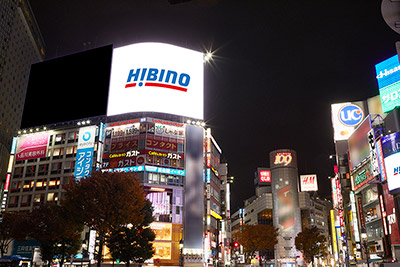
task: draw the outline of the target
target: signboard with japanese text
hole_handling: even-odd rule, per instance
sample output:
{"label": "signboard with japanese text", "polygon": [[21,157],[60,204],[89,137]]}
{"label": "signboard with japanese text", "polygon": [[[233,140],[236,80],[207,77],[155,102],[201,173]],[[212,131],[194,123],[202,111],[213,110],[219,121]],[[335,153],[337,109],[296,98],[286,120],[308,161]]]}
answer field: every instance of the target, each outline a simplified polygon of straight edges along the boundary
{"label": "signboard with japanese text", "polygon": [[28,159],[32,159],[46,157],[47,151],[48,142],[50,134],[47,132],[43,132],[41,133],[31,134],[20,136],[18,139],[16,147],[16,160],[18,161]]}
{"label": "signboard with japanese text", "polygon": [[96,129],[96,126],[91,126],[85,127],[79,129],[79,135],[77,153],[76,159],[74,177],[78,180],[87,176],[90,175],[92,168],[93,155]]}
{"label": "signboard with japanese text", "polygon": [[185,135],[185,128],[183,127],[179,127],[171,125],[167,125],[159,123],[155,123],[155,135],[160,135],[166,137],[170,137],[183,139]]}
{"label": "signboard with japanese text", "polygon": [[317,176],[318,175],[313,174],[311,175],[300,175],[300,184],[301,192],[310,191],[318,191]]}
{"label": "signboard with japanese text", "polygon": [[[172,45],[160,43],[139,43],[113,49],[113,52],[107,112],[107,116],[115,115],[133,112],[158,112],[172,114],[197,119],[203,119],[203,104],[204,100],[203,77],[203,53]],[[132,101],[139,99],[141,100],[132,105]]]}
{"label": "signboard with japanese text", "polygon": [[146,148],[158,149],[163,150],[173,151],[176,152],[177,150],[177,142],[172,141],[174,140],[169,139],[169,141],[163,140],[159,140],[155,137],[149,136],[147,136],[146,143]]}
{"label": "signboard with japanese text", "polygon": [[382,106],[383,112],[388,112],[400,105],[400,66],[398,54],[391,57],[375,65],[376,73],[376,79],[377,79]]}

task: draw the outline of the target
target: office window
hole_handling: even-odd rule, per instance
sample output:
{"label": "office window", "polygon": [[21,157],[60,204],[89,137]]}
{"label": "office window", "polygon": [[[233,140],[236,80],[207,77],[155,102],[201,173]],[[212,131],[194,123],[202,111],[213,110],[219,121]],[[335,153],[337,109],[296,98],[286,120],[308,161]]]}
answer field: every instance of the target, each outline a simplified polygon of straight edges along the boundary
{"label": "office window", "polygon": [[33,200],[33,204],[36,205],[41,205],[39,204],[43,203],[44,199],[44,194],[35,194]]}
{"label": "office window", "polygon": [[31,200],[32,196],[30,195],[23,195],[21,198],[21,202],[20,206],[22,207],[23,206],[30,206],[31,202]]}
{"label": "office window", "polygon": [[47,179],[39,179],[41,180],[37,180],[36,185],[36,191],[43,190],[45,190],[47,185]]}
{"label": "office window", "polygon": [[19,200],[19,196],[11,196],[9,199],[8,207],[17,207],[18,205]]}
{"label": "office window", "polygon": [[18,178],[23,177],[24,167],[22,166],[20,167],[18,167],[14,168],[14,171],[13,178]]}
{"label": "office window", "polygon": [[55,138],[55,145],[63,144],[65,141],[65,133],[60,133],[62,134],[57,134]]}
{"label": "office window", "polygon": [[32,191],[32,190],[34,186],[34,181],[32,180],[27,180],[29,181],[24,181],[23,190],[24,191]]}
{"label": "office window", "polygon": [[17,192],[19,191],[21,187],[21,182],[19,181],[15,181],[17,182],[12,182],[11,184],[10,191],[13,192]]}
{"label": "office window", "polygon": [[57,174],[61,173],[61,169],[62,163],[60,162],[54,162],[53,164],[52,162],[51,169],[51,174]]}
{"label": "office window", "polygon": [[32,166],[27,166],[26,172],[25,176],[28,177],[35,176],[36,169],[36,165],[30,165]]}
{"label": "office window", "polygon": [[53,159],[59,159],[63,157],[64,153],[64,148],[55,148],[53,152]]}
{"label": "office window", "polygon": [[60,178],[51,178],[48,185],[49,189],[58,189],[60,184]]}
{"label": "office window", "polygon": [[47,196],[47,201],[49,202],[54,201],[58,201],[58,193],[48,193]]}
{"label": "office window", "polygon": [[47,175],[48,173],[49,168],[49,164],[43,164],[39,165],[38,171],[38,175]]}

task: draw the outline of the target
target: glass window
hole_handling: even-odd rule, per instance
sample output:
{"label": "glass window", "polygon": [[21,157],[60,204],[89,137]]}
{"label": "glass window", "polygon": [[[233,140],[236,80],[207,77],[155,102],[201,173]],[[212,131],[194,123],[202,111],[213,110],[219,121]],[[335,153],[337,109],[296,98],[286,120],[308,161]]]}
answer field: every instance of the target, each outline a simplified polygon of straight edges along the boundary
{"label": "glass window", "polygon": [[14,170],[13,178],[19,178],[23,176],[24,168],[23,166],[19,167],[16,167]]}
{"label": "glass window", "polygon": [[58,193],[48,193],[47,196],[47,201],[51,202],[52,201],[58,201]]}
{"label": "glass window", "polygon": [[60,183],[60,178],[51,178],[49,182],[49,189],[55,189],[57,188],[58,190]]}
{"label": "glass window", "polygon": [[28,177],[35,176],[36,169],[36,165],[31,165],[33,166],[27,166],[26,173],[26,175],[24,176]]}
{"label": "glass window", "polygon": [[11,189],[10,187],[11,192],[16,192],[20,190],[21,186],[21,182],[19,181],[15,182],[12,182],[11,185]]}
{"label": "glass window", "polygon": [[46,175],[48,173],[49,165],[50,164],[43,164],[39,165],[38,171],[38,175]]}
{"label": "glass window", "polygon": [[42,190],[46,189],[47,183],[47,179],[40,179],[42,180],[38,180],[36,183],[36,190],[39,191],[37,190]]}
{"label": "glass window", "polygon": [[154,173],[148,173],[148,183],[154,183],[158,184],[158,174]]}
{"label": "glass window", "polygon": [[62,134],[57,134],[55,138],[55,145],[61,144],[64,143],[65,137],[65,133],[60,133]]}
{"label": "glass window", "polygon": [[29,206],[31,202],[31,197],[33,196],[29,195],[23,195],[21,198],[21,206]]}
{"label": "glass window", "polygon": [[16,207],[18,206],[19,196],[11,196],[9,199],[8,207]]}

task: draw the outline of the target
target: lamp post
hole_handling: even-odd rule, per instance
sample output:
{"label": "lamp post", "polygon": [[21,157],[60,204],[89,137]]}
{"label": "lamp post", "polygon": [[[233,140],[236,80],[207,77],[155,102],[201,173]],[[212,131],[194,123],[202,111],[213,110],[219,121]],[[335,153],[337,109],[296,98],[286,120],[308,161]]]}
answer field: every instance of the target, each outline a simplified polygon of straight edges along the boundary
{"label": "lamp post", "polygon": [[184,266],[183,257],[183,244],[184,246],[182,238],[179,243],[180,252],[179,257],[179,266],[183,267]]}
{"label": "lamp post", "polygon": [[362,239],[365,250],[366,255],[367,265],[369,267],[369,254],[367,240],[367,236],[368,238],[367,233],[365,227],[362,227],[361,230],[361,239]]}

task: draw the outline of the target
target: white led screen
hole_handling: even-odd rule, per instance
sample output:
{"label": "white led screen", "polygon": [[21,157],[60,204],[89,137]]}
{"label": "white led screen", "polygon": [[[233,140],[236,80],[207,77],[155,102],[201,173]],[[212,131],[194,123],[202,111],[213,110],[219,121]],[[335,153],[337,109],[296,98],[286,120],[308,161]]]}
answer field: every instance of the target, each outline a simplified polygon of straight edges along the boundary
{"label": "white led screen", "polygon": [[114,49],[113,54],[108,103],[107,112],[108,116],[133,112],[156,112],[172,114],[197,119],[203,119],[203,54],[195,51],[167,44],[157,43],[140,43]]}
{"label": "white led screen", "polygon": [[389,192],[391,192],[399,190],[400,186],[400,153],[396,153],[389,156],[384,159],[387,175],[387,179]]}

